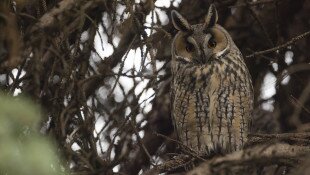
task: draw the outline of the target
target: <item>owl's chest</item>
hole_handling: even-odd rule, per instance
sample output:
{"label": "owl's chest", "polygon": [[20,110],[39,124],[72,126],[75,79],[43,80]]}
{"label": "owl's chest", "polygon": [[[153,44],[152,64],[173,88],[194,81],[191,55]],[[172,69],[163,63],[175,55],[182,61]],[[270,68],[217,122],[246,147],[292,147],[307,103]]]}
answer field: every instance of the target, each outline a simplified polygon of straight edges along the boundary
{"label": "owl's chest", "polygon": [[208,73],[204,69],[200,69],[199,72],[193,72],[190,74],[186,74],[189,72],[184,72],[180,71],[179,74],[175,74],[173,82],[173,89],[174,93],[173,104],[174,109],[175,117],[180,119],[179,122],[181,123],[184,121],[189,126],[197,127],[198,126],[202,127],[202,123],[206,123],[208,119],[213,116],[206,117],[210,112],[211,107],[218,104],[217,102],[220,98],[218,94],[220,93],[221,89],[220,77],[216,74],[212,74]]}
{"label": "owl's chest", "polygon": [[204,146],[207,146],[207,150],[215,148],[217,143],[223,147],[230,147],[231,143],[236,142],[236,147],[228,149],[239,149],[245,139],[247,131],[247,120],[250,116],[252,100],[250,89],[248,85],[249,80],[242,78],[243,73],[233,73],[223,66],[218,66],[192,67],[188,66],[175,69],[172,86],[172,93],[173,115],[176,128],[180,140],[186,145],[200,151],[204,149]]}
{"label": "owl's chest", "polygon": [[215,91],[219,91],[222,87],[226,86],[230,86],[233,85],[232,80],[226,77],[229,77],[222,74],[222,73],[217,70],[220,68],[213,66],[200,67],[196,66],[198,67],[178,67],[178,69],[175,69],[173,80],[173,86],[176,91],[185,91],[188,95],[191,94],[196,94],[196,92],[205,92],[203,93],[211,92],[215,93]]}

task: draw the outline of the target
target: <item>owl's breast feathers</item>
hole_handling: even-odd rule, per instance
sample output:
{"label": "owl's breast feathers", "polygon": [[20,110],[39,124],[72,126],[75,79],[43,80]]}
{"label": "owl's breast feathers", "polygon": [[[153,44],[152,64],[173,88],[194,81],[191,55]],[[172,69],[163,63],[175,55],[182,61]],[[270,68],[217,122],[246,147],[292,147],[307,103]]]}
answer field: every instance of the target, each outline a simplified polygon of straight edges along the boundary
{"label": "owl's breast feathers", "polygon": [[222,58],[213,59],[207,64],[202,65],[175,63],[172,70],[174,75],[172,90],[174,94],[172,100],[173,116],[177,133],[181,141],[184,145],[201,154],[207,154],[218,149],[225,152],[229,152],[241,149],[247,139],[247,134],[249,130],[249,124],[252,110],[253,98],[253,93],[250,76],[241,55],[239,49],[234,52],[231,52]]}

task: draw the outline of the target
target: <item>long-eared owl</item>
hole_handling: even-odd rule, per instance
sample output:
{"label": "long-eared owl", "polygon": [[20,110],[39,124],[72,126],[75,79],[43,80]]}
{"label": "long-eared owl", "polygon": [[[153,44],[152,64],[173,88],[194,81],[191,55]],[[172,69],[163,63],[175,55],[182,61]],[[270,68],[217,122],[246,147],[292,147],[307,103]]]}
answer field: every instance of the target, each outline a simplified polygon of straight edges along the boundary
{"label": "long-eared owl", "polygon": [[172,43],[172,72],[173,76],[171,92],[172,100],[172,114],[176,132],[182,145],[198,153],[207,155],[219,151],[223,153],[242,149],[243,145],[247,140],[247,136],[249,132],[251,117],[253,106],[253,91],[250,74],[243,59],[242,55],[229,34],[224,28],[217,24],[218,15],[215,6],[211,5],[206,16],[203,24],[192,25],[176,11],[172,11],[171,15],[173,24],[178,31]]}

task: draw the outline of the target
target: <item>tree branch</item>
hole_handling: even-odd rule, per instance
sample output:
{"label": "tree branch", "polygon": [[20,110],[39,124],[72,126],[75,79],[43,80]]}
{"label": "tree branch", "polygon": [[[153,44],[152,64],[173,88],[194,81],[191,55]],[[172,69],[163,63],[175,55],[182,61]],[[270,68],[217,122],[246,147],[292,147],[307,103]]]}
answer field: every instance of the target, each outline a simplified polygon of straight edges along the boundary
{"label": "tree branch", "polygon": [[284,143],[277,143],[273,144],[266,144],[260,145],[250,148],[229,154],[223,157],[215,158],[209,161],[205,162],[193,170],[187,173],[187,175],[206,175],[217,174],[229,167],[230,170],[233,167],[252,164],[253,165],[259,164],[262,165],[268,165],[275,164],[281,162],[281,164],[291,165],[290,160],[299,160],[303,159],[306,155],[310,153],[310,149],[309,146],[301,146],[291,145]]}
{"label": "tree branch", "polygon": [[306,32],[293,38],[289,41],[283,44],[273,48],[262,51],[254,52],[253,54],[249,55],[246,56],[246,58],[256,57],[256,56],[265,54],[277,51],[278,50],[284,49],[285,48],[297,42],[297,41],[302,39],[308,36],[309,34],[310,36],[310,31]]}

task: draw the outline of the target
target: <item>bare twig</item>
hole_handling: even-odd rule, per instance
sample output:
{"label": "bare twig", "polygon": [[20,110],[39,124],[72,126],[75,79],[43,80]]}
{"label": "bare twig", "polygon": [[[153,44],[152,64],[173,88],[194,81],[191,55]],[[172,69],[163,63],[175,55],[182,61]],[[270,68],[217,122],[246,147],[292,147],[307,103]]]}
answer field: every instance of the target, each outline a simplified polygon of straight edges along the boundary
{"label": "bare twig", "polygon": [[[308,109],[304,106],[306,102],[309,98],[310,94],[310,82],[308,82],[308,83],[302,92],[299,98],[299,100],[295,99],[296,105],[296,107],[293,114],[292,113],[291,121],[293,122],[298,121],[300,121],[296,119],[298,119],[300,114],[303,108],[308,114],[309,116],[310,114],[310,109]],[[302,122],[298,123],[298,124],[302,124],[300,123]]]}
{"label": "bare twig", "polygon": [[261,1],[256,1],[244,3],[237,4],[232,6],[229,6],[229,8],[245,7],[249,5],[252,6],[260,5],[265,4],[274,3],[276,1],[282,1],[280,0],[259,0]]}
{"label": "bare twig", "polygon": [[277,50],[281,50],[293,44],[299,40],[300,40],[308,36],[309,34],[310,36],[310,31],[306,32],[293,38],[289,41],[283,44],[273,48],[262,51],[254,52],[253,54],[245,56],[247,57],[245,58],[250,58],[265,54],[277,51]]}

